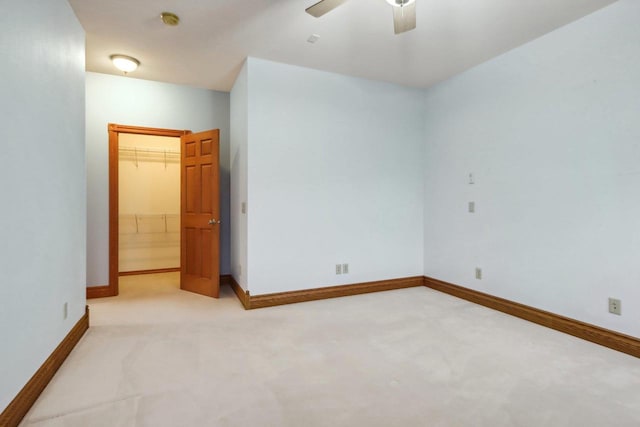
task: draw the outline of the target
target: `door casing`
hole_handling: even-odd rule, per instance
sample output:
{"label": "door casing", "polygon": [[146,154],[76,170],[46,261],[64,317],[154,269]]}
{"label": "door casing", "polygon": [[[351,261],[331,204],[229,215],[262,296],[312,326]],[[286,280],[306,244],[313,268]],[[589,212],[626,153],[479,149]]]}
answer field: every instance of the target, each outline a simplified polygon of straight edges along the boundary
{"label": "door casing", "polygon": [[87,287],[87,298],[96,298],[112,296],[117,296],[119,292],[119,261],[118,257],[119,241],[119,226],[118,222],[119,208],[119,191],[118,187],[119,179],[118,165],[119,155],[119,134],[123,133],[158,136],[177,137],[193,133],[189,130],[179,130],[155,128],[131,126],[115,124],[108,124],[109,144],[109,284],[105,286],[91,287]]}

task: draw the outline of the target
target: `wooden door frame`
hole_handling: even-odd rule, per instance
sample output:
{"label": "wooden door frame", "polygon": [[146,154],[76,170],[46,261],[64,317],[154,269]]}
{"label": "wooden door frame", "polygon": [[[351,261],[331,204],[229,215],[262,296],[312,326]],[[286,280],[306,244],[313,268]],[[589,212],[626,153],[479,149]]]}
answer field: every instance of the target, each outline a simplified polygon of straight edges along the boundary
{"label": "wooden door frame", "polygon": [[119,162],[119,133],[173,137],[179,137],[193,133],[189,130],[181,130],[154,128],[133,126],[114,124],[108,124],[109,146],[109,255],[109,283],[107,286],[87,287],[87,298],[96,298],[112,296],[117,296],[119,292],[119,261],[118,257],[119,249]]}

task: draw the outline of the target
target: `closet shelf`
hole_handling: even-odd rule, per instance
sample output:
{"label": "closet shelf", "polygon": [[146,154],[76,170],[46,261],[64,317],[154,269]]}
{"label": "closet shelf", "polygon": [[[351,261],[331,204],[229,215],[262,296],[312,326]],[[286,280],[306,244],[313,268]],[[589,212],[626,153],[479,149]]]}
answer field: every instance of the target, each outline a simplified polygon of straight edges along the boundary
{"label": "closet shelf", "polygon": [[179,232],[179,222],[180,214],[139,214],[119,214],[120,234],[145,234],[168,233]]}
{"label": "closet shelf", "polygon": [[143,148],[131,147],[119,147],[118,149],[121,158],[133,159],[137,168],[138,166],[138,161],[164,161],[166,169],[167,162],[173,162],[180,161],[180,151],[164,149]]}

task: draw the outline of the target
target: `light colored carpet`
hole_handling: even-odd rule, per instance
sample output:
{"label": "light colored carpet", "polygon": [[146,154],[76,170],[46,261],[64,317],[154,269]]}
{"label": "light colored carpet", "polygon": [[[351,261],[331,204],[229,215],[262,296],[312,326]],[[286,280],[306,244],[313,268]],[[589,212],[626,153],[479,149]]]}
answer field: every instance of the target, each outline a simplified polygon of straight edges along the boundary
{"label": "light colored carpet", "polygon": [[92,326],[21,424],[34,427],[203,426],[492,426],[640,426],[640,360],[425,288],[415,288],[248,311],[244,310],[229,288],[224,287],[219,301],[177,290],[177,273],[122,278],[120,297],[89,301]]}

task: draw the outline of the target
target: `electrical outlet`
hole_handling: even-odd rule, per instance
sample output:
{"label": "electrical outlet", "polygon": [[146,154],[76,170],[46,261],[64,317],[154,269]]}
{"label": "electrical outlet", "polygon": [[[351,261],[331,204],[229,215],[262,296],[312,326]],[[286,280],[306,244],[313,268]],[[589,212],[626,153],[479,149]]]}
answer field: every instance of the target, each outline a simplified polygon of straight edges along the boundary
{"label": "electrical outlet", "polygon": [[475,182],[474,175],[473,173],[469,173],[469,182],[467,183],[472,184],[476,183]]}
{"label": "electrical outlet", "polygon": [[468,212],[473,213],[475,212],[475,202],[469,202],[468,205]]}
{"label": "electrical outlet", "polygon": [[481,280],[482,278],[482,269],[480,268],[475,268],[475,278]]}
{"label": "electrical outlet", "polygon": [[621,315],[621,299],[610,298],[608,299],[609,303],[609,312],[613,314],[620,315]]}
{"label": "electrical outlet", "polygon": [[345,263],[346,264],[342,264],[342,273],[344,274],[348,274],[349,272],[349,264]]}
{"label": "electrical outlet", "polygon": [[342,264],[336,264],[336,273],[337,275],[342,274]]}
{"label": "electrical outlet", "polygon": [[63,306],[63,319],[67,319],[68,315],[68,304],[66,301]]}
{"label": "electrical outlet", "polygon": [[246,202],[242,202],[241,205],[241,212],[242,214],[246,214],[247,209],[247,205]]}
{"label": "electrical outlet", "polygon": [[238,273],[241,277],[242,275],[242,265],[238,265]]}

